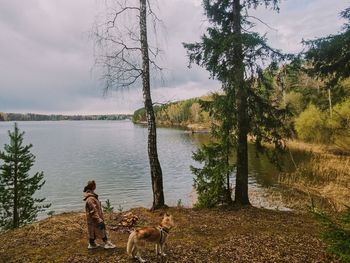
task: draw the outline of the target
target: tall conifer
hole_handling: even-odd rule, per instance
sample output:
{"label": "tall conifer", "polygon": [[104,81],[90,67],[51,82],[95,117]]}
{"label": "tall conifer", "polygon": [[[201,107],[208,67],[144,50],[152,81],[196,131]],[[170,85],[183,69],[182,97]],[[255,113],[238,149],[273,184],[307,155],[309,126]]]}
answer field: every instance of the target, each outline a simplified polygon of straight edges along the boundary
{"label": "tall conifer", "polygon": [[[278,11],[278,0],[203,0],[204,9],[210,23],[206,33],[202,37],[200,43],[184,44],[188,52],[190,63],[195,63],[205,68],[210,72],[212,77],[222,82],[223,96],[215,96],[211,106],[220,117],[214,125],[212,132],[215,138],[215,143],[204,148],[194,155],[194,159],[204,163],[203,169],[194,168],[195,177],[195,186],[199,195],[201,195],[200,189],[204,189],[204,193],[210,193],[208,187],[214,183],[217,191],[222,188],[225,193],[221,194],[227,202],[231,203],[230,192],[229,174],[234,164],[236,168],[235,203],[239,205],[249,205],[248,190],[248,134],[252,135],[259,149],[263,142],[274,143],[278,149],[283,148],[281,133],[277,131],[282,125],[282,119],[285,115],[283,110],[279,110],[271,100],[272,83],[264,72],[263,67],[271,63],[270,69],[276,66],[276,62],[284,57],[280,52],[269,47],[264,37],[253,31],[254,25],[253,21],[259,21],[259,19],[248,15],[250,9],[256,9],[260,4]],[[238,155],[235,163],[230,162],[230,155],[234,149]],[[218,169],[219,162],[225,169]],[[199,184],[209,186],[201,188]],[[219,197],[211,200],[219,200],[223,198]],[[213,154],[219,148],[220,152]]]}
{"label": "tall conifer", "polygon": [[4,152],[0,151],[0,228],[7,229],[12,229],[31,222],[36,219],[39,212],[50,206],[50,204],[44,205],[38,205],[46,199],[33,197],[34,193],[41,188],[44,184],[43,178],[44,176],[43,172],[37,172],[31,177],[29,172],[35,161],[35,156],[30,151],[32,144],[24,146],[23,143],[23,138],[24,132],[21,133],[15,123],[13,132],[9,131],[10,143],[4,145]]}

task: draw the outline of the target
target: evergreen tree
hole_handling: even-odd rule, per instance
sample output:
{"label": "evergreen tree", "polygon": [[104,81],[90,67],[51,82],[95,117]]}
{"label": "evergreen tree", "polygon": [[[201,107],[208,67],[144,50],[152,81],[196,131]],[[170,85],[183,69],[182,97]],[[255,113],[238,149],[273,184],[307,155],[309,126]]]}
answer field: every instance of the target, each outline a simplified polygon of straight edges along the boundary
{"label": "evergreen tree", "polygon": [[234,164],[230,158],[233,152],[235,141],[232,133],[234,132],[232,128],[235,120],[235,116],[232,112],[232,100],[228,99],[228,96],[223,94],[212,94],[212,101],[201,101],[201,107],[205,110],[209,112],[210,117],[214,120],[211,127],[211,132],[212,142],[204,146],[193,155],[193,159],[203,164],[203,168],[190,167],[195,176],[194,185],[198,194],[198,200],[196,205],[199,207],[213,207],[219,204],[232,204],[232,189],[230,181],[230,176],[234,168]]}
{"label": "evergreen tree", "polygon": [[305,54],[305,59],[312,65],[307,71],[313,76],[315,76],[325,81],[325,86],[328,92],[329,107],[331,118],[332,116],[332,104],[335,104],[332,100],[332,90],[337,87],[340,81],[350,77],[350,6],[340,14],[348,22],[343,26],[344,30],[340,33],[335,35],[331,35],[313,40],[309,41],[304,41],[304,44],[309,48]]}
{"label": "evergreen tree", "polygon": [[43,172],[37,172],[34,176],[30,177],[29,172],[35,161],[35,156],[29,151],[32,147],[31,144],[24,146],[23,143],[23,138],[24,132],[21,133],[15,123],[13,132],[9,131],[10,143],[4,145],[4,152],[0,151],[0,161],[1,159],[0,174],[0,228],[7,229],[12,229],[31,222],[35,220],[39,212],[50,206],[50,204],[44,205],[38,205],[46,199],[44,198],[34,198],[32,195],[44,185],[45,181],[42,180],[44,176]]}
{"label": "evergreen tree", "polygon": [[[275,66],[278,60],[284,58],[282,54],[268,46],[265,38],[250,30],[255,24],[250,20],[255,18],[248,15],[249,9],[264,5],[278,11],[278,0],[203,0],[203,5],[211,26],[207,30],[207,34],[202,35],[201,43],[183,44],[188,51],[190,63],[195,63],[206,68],[210,72],[212,77],[222,82],[222,88],[224,92],[221,102],[214,100],[213,104],[223,117],[219,120],[221,126],[220,131],[216,128],[212,131],[217,141],[226,152],[222,159],[225,164],[221,176],[222,180],[227,180],[229,171],[233,168],[228,158],[234,147],[237,153],[236,170],[235,203],[239,205],[249,205],[248,190],[248,148],[247,139],[249,131],[254,137],[256,144],[260,150],[263,142],[272,142],[279,149],[284,148],[281,139],[281,135],[278,131],[281,126],[275,124],[282,124],[281,120],[285,115],[284,110],[278,110],[277,105],[271,100],[272,84],[263,72],[262,65],[272,61],[271,68]],[[213,180],[215,175],[208,172],[207,182]],[[209,155],[207,154],[207,165],[212,166]],[[197,176],[201,170],[194,170]],[[229,189],[226,182],[226,193]],[[208,153],[209,148],[203,148]],[[216,107],[221,103],[222,107]],[[218,147],[214,145],[212,150]],[[200,156],[194,155],[195,159]],[[207,168],[206,164],[203,169]]]}

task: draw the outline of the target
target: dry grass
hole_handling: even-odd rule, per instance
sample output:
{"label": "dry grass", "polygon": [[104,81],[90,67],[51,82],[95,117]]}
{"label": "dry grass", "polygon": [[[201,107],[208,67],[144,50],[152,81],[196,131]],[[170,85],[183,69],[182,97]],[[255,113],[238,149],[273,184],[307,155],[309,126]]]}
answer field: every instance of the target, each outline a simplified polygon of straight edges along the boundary
{"label": "dry grass", "polygon": [[345,205],[349,205],[350,195],[349,187],[350,185],[350,157],[346,156],[339,156],[334,154],[314,152],[310,160],[299,165],[295,172],[284,174],[280,176],[280,183],[284,185],[298,190],[302,192],[310,198],[322,200],[325,203],[329,203],[328,208],[332,208],[337,211],[345,210]]}
{"label": "dry grass", "polygon": [[[174,215],[177,227],[171,232],[166,250],[169,256],[163,262],[274,262],[337,262],[325,253],[325,245],[319,239],[319,227],[309,215],[253,208],[239,210],[225,209],[202,210],[178,208],[171,208],[166,211]],[[111,239],[117,246],[116,250],[110,251],[99,249],[92,251],[87,251],[87,236],[84,213],[66,213],[51,217],[47,219],[22,228],[4,233],[0,237],[0,262],[8,263],[17,262],[134,262],[126,257],[125,248],[128,236],[127,231],[109,231]],[[132,209],[133,214],[138,215],[140,225],[157,225],[161,218],[162,211],[152,213],[145,209]],[[162,262],[154,256],[154,246],[147,245],[144,250],[143,256],[151,262]],[[120,216],[114,214],[108,223],[108,227],[114,224]]]}
{"label": "dry grass", "polygon": [[309,143],[303,141],[295,140],[288,140],[287,142],[287,146],[291,149],[303,150],[304,151],[322,154],[340,155],[349,156],[350,154],[349,152],[345,150],[347,147],[338,146],[334,144],[332,145]]}

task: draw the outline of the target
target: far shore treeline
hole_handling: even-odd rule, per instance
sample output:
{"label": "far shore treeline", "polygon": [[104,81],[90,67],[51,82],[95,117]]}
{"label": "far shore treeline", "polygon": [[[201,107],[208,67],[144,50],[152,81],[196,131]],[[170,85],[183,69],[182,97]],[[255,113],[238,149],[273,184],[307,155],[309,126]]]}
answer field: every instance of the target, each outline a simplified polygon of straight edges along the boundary
{"label": "far shore treeline", "polygon": [[53,114],[49,115],[29,113],[21,114],[23,113],[6,113],[0,112],[0,121],[52,121],[75,120],[75,121],[82,120],[120,120],[131,119],[133,115],[129,114],[117,114],[95,115],[61,115]]}

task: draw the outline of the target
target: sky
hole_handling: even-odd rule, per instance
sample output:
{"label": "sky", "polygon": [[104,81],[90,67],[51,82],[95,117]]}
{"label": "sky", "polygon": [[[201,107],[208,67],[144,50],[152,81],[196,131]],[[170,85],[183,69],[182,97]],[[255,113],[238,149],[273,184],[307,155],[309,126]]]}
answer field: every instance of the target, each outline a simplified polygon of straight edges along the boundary
{"label": "sky", "polygon": [[[54,114],[98,114],[131,113],[143,105],[141,88],[137,86],[104,94],[104,83],[101,79],[101,69],[95,66],[96,50],[91,34],[94,24],[101,19],[106,8],[103,0],[0,0],[0,112],[9,112]],[[218,82],[209,78],[209,73],[197,66],[188,69],[188,59],[182,43],[199,41],[201,34],[205,32],[206,20],[200,0],[157,0],[156,12],[162,21],[162,29],[158,34],[162,55],[161,63],[165,70],[162,81],[152,87],[153,102],[162,103],[200,96],[217,90],[221,87]],[[281,3],[279,13],[261,8],[251,13],[265,22],[269,27],[262,24],[257,25],[256,30],[267,36],[270,45],[285,52],[298,52],[302,50],[301,39],[312,39],[339,32],[344,21],[339,17],[339,13],[350,5],[350,0],[286,0]],[[156,81],[152,77],[153,85]]]}

